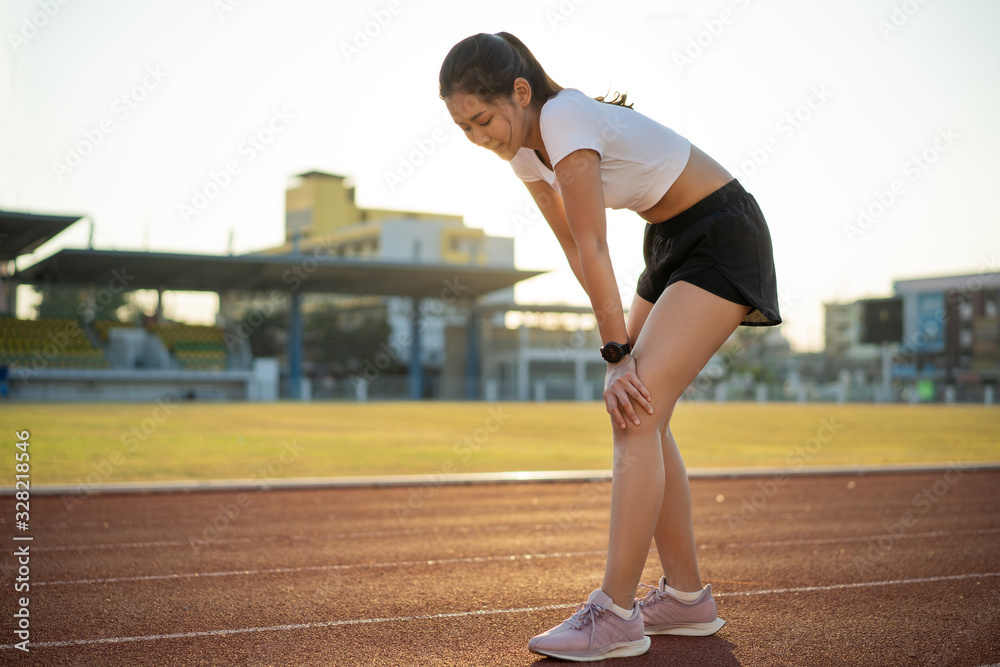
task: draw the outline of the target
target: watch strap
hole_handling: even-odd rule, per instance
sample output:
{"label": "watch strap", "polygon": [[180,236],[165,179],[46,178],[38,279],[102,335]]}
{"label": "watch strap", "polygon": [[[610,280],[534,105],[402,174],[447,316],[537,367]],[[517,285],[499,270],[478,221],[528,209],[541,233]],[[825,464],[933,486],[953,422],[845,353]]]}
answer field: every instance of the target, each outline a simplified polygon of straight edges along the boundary
{"label": "watch strap", "polygon": [[[606,361],[613,363],[619,362],[630,353],[632,347],[629,341],[623,344],[615,342],[607,342],[600,350],[602,358]],[[616,354],[609,354],[609,350],[615,350]]]}

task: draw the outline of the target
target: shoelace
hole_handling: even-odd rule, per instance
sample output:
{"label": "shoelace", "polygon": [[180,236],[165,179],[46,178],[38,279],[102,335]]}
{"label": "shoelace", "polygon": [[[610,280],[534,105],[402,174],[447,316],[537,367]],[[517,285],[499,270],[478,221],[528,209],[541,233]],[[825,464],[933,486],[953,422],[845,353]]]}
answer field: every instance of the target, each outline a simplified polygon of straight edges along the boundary
{"label": "shoelace", "polygon": [[576,612],[568,618],[566,622],[575,629],[582,629],[584,624],[589,621],[591,629],[590,632],[589,644],[591,648],[593,647],[594,635],[596,627],[595,618],[598,615],[607,611],[606,607],[598,603],[590,602],[583,602],[578,605]]}
{"label": "shoelace", "polygon": [[667,594],[661,591],[658,586],[653,586],[640,582],[638,586],[642,589],[649,589],[645,596],[638,601],[640,607],[666,595]]}

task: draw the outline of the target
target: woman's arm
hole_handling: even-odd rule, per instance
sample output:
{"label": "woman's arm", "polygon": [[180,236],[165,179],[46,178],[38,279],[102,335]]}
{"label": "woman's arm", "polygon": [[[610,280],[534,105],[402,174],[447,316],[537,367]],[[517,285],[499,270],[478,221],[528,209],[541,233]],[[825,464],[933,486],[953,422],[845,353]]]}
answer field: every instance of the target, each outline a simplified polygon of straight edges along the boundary
{"label": "woman's arm", "polygon": [[606,215],[600,171],[600,157],[596,151],[584,149],[575,151],[555,165],[555,172],[561,187],[566,220],[578,252],[584,286],[591,301],[603,342],[628,342],[628,336],[621,298],[615,278],[607,241]]}
{"label": "woman's arm", "polygon": [[[571,153],[555,165],[555,172],[563,194],[564,217],[578,252],[579,264],[584,286],[592,305],[603,342],[629,342],[621,299],[614,273],[607,242],[606,214],[600,170],[600,156],[595,150],[581,149]],[[607,410],[621,430],[627,427],[626,418],[637,425],[641,424],[633,402],[652,414],[653,410],[649,402],[650,394],[636,374],[636,363],[633,355],[627,355],[622,361],[608,365],[604,394]]]}
{"label": "woman's arm", "polygon": [[552,230],[565,254],[571,269],[586,293],[586,287],[581,267],[579,252],[568,223],[561,196],[546,182],[542,180],[524,183],[544,218]]}

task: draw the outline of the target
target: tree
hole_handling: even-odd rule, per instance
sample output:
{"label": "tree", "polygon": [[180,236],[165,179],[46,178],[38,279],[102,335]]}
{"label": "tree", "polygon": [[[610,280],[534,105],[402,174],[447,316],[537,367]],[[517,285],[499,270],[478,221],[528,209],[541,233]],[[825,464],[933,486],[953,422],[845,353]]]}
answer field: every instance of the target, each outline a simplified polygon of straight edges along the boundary
{"label": "tree", "polygon": [[122,291],[103,290],[96,294],[92,301],[88,301],[88,292],[87,288],[55,286],[43,286],[35,290],[43,297],[37,308],[38,318],[73,319],[89,322],[96,320],[131,321],[137,317],[142,310],[128,298],[128,294]]}
{"label": "tree", "polygon": [[387,344],[391,331],[384,307],[348,309],[324,309],[309,314],[306,324],[307,357],[317,363],[327,365],[334,376],[344,376],[359,372],[363,369],[366,360],[372,360],[380,355],[389,357],[386,364],[382,364],[380,370],[391,374],[404,373],[404,362],[385,351],[391,349]]}

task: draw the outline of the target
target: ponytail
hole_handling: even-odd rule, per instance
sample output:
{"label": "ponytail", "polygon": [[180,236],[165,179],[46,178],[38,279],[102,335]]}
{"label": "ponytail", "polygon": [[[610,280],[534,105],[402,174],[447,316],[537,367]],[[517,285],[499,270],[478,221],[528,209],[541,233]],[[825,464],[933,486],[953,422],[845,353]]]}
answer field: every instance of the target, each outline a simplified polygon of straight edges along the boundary
{"label": "ponytail", "polygon": [[603,95],[594,99],[600,102],[608,104],[616,105],[631,109],[633,108],[633,103],[626,103],[627,93],[622,94],[617,91],[616,90],[614,98],[609,100]]}
{"label": "ponytail", "polygon": [[496,35],[509,44],[525,64],[530,77],[525,76],[532,88],[533,97],[537,94],[539,101],[539,107],[564,88],[555,82],[546,72],[542,66],[525,44],[512,34],[505,32],[500,32]]}

